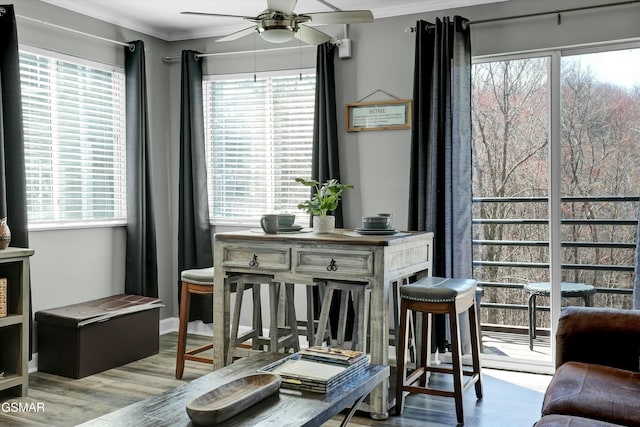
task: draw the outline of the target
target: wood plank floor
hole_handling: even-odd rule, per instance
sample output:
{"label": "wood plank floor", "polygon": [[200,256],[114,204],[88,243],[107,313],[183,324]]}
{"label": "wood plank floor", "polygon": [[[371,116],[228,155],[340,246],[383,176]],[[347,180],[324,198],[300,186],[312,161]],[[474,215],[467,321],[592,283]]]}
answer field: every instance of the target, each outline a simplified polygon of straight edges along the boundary
{"label": "wood plank floor", "polygon": [[[208,365],[187,361],[183,380],[174,379],[176,342],[177,338],[175,332],[161,336],[159,354],[107,371],[81,379],[76,380],[38,372],[31,374],[28,397],[19,398],[0,396],[0,426],[14,427],[33,426],[62,427],[73,426],[173,388],[209,372],[212,368]],[[464,395],[465,426],[484,427],[530,427],[539,417],[543,393],[549,381],[550,376],[484,369],[483,373],[484,399],[477,401],[472,388]],[[394,427],[455,426],[456,422],[453,399],[431,396],[411,395],[406,399],[405,410],[402,417],[391,416],[385,421],[373,421],[363,412],[353,419],[351,426],[389,426]],[[32,411],[12,411],[10,403],[33,403]],[[189,345],[197,345],[211,339],[206,337],[189,336]],[[324,425],[330,427],[339,426],[341,417],[337,417]],[[448,379],[434,377],[445,387]]]}
{"label": "wood plank floor", "polygon": [[483,331],[482,337],[483,343],[483,354],[500,356],[522,360],[531,360],[541,362],[547,362],[551,363],[551,341],[549,335],[538,335],[534,342],[534,348],[530,351],[529,344],[529,338],[527,334],[521,334],[505,332],[491,331]]}

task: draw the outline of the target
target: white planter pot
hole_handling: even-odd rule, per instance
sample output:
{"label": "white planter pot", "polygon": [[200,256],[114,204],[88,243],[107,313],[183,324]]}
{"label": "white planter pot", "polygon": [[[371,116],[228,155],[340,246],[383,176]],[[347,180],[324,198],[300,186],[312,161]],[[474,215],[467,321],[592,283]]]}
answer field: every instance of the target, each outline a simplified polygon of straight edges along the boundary
{"label": "white planter pot", "polygon": [[335,229],[335,217],[330,215],[324,216],[313,216],[313,229],[315,233],[333,233]]}

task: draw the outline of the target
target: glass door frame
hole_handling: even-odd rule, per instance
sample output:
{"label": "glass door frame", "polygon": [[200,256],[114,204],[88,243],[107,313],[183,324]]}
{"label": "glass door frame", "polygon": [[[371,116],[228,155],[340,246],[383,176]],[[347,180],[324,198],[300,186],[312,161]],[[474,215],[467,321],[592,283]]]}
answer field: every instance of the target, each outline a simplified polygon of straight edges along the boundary
{"label": "glass door frame", "polygon": [[[521,53],[481,56],[472,58],[472,65],[487,62],[518,60],[534,58],[547,58],[547,72],[549,95],[547,113],[547,132],[549,136],[549,141],[547,155],[551,156],[553,150],[557,149],[559,158],[561,143],[559,137],[561,132],[559,111],[560,105],[560,60],[561,54],[559,50],[541,50]],[[482,354],[483,367],[547,374],[553,374],[553,361],[555,357],[555,340],[552,340],[551,357],[548,361]],[[560,232],[560,202],[551,204],[552,190],[555,197],[559,197],[560,188],[559,184],[553,184],[557,189],[552,188],[552,182],[560,182],[552,179],[557,174],[550,173],[548,186],[549,208],[549,229],[552,229],[552,222],[558,224],[554,234]],[[559,290],[555,291],[553,284],[555,282],[552,274],[554,265],[560,266],[559,262],[552,257],[561,258],[561,248],[552,253],[551,245],[549,249],[550,268],[549,273],[552,282],[551,295],[552,300]],[[555,334],[555,327],[552,316],[551,334]],[[561,170],[558,164],[556,173],[560,174]],[[559,117],[553,122],[554,113]],[[559,316],[559,306],[556,314]],[[557,216],[554,220],[552,215]]]}
{"label": "glass door frame", "polygon": [[556,350],[556,341],[555,337],[561,309],[562,252],[561,203],[562,156],[561,151],[562,147],[561,110],[561,51],[557,50],[550,53],[550,95],[549,122],[550,126],[549,133],[550,138],[549,149],[549,190],[549,232],[550,292],[550,310],[551,322],[550,326],[551,360],[547,361],[554,370]]}
{"label": "glass door frame", "polygon": [[509,358],[502,356],[483,355],[483,365],[492,367],[542,373],[552,373],[555,369],[556,339],[557,326],[561,311],[562,251],[562,213],[561,208],[562,190],[561,186],[562,174],[562,125],[561,72],[561,57],[593,53],[640,48],[640,41],[626,41],[609,42],[573,47],[540,50],[509,54],[472,57],[472,64],[496,61],[502,61],[532,58],[549,58],[548,67],[549,90],[548,127],[549,142],[548,146],[549,166],[548,186],[549,208],[548,216],[549,224],[549,275],[551,284],[550,293],[550,316],[551,320],[550,329],[551,355],[550,360],[543,362],[535,360]]}

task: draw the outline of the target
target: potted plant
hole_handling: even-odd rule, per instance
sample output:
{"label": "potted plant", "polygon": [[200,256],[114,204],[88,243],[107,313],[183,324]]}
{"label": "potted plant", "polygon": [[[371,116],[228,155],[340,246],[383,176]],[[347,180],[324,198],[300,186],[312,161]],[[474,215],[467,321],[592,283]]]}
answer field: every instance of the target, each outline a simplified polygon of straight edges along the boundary
{"label": "potted plant", "polygon": [[327,214],[337,208],[341,197],[344,191],[348,189],[354,188],[354,186],[349,184],[341,184],[335,179],[330,179],[323,183],[316,180],[307,180],[303,178],[296,178],[296,181],[308,187],[313,187],[315,192],[310,199],[298,204],[298,208],[309,214],[313,215],[313,227],[315,232],[320,233],[331,233],[335,228],[335,217]]}

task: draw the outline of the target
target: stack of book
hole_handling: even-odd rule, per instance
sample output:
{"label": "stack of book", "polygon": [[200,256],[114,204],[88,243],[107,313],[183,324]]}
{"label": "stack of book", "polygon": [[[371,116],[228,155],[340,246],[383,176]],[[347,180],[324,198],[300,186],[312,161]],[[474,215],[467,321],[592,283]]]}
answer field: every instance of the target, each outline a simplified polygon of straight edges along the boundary
{"label": "stack of book", "polygon": [[357,364],[368,357],[362,352],[337,348],[315,346],[304,349],[302,349],[299,353],[302,359],[313,360],[328,363],[332,363],[347,366],[352,366]]}
{"label": "stack of book", "polygon": [[327,393],[362,372],[369,363],[368,357],[362,352],[334,348],[318,347],[310,347],[262,368],[260,371],[279,374],[282,378],[282,387],[321,393]]}

